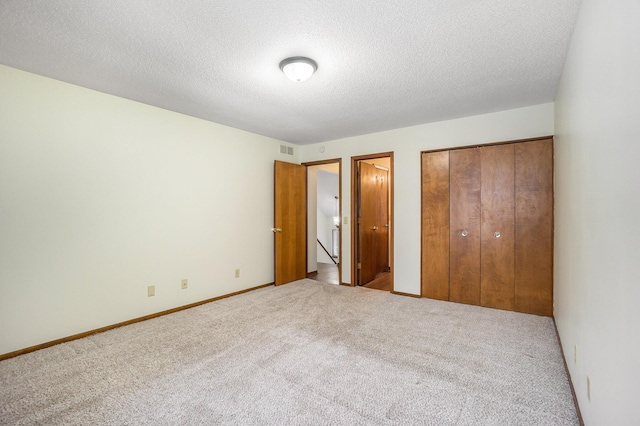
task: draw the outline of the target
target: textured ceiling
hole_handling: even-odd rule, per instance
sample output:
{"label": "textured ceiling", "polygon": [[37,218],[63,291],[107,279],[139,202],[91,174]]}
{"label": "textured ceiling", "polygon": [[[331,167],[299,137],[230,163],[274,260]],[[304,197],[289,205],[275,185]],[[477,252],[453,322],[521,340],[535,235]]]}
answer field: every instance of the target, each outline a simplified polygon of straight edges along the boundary
{"label": "textured ceiling", "polygon": [[[553,101],[579,5],[580,0],[337,0],[312,1],[294,0],[0,0],[0,63],[56,79],[294,143],[304,144]],[[292,83],[279,71],[279,62],[288,56],[308,56],[318,62],[318,72],[306,83]]]}

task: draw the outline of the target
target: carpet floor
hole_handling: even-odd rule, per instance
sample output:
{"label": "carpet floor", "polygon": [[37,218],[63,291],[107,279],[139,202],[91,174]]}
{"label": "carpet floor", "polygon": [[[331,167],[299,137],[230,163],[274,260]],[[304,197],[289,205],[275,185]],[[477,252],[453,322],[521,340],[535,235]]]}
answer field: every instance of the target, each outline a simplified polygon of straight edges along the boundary
{"label": "carpet floor", "polygon": [[258,425],[294,424],[471,425],[579,425],[552,320],[544,317],[431,300],[406,297],[369,289],[337,286],[306,279],[278,287],[268,287],[140,323],[130,325],[0,362],[0,424],[19,425],[42,424],[122,425],[227,424]]}

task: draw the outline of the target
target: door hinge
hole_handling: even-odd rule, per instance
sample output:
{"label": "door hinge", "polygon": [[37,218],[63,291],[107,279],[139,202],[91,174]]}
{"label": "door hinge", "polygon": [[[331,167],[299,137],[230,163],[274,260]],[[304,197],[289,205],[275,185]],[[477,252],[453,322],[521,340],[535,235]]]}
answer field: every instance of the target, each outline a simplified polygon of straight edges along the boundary
{"label": "door hinge", "polygon": [[361,269],[361,263],[359,263],[358,262],[357,267],[358,270]]}

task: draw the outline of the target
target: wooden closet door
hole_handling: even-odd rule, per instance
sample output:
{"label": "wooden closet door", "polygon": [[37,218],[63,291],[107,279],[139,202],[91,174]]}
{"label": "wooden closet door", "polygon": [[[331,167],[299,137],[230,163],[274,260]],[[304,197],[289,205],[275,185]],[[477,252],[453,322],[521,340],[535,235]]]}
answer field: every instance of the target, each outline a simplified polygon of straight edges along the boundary
{"label": "wooden closet door", "polygon": [[516,199],[515,209],[516,227],[515,289],[515,311],[549,316],[553,315],[553,144],[551,139],[516,144],[515,149],[515,177]]}
{"label": "wooden closet door", "polygon": [[421,232],[422,236],[421,247],[421,295],[425,297],[443,300],[449,300],[449,208],[450,204],[449,187],[449,151],[423,153],[421,161],[422,173],[422,217]]}
{"label": "wooden closet door", "polygon": [[480,305],[480,278],[481,274],[480,265],[481,229],[481,164],[480,149],[475,148],[450,151],[450,158],[450,301],[476,305]]}
{"label": "wooden closet door", "polygon": [[481,148],[481,180],[482,214],[481,237],[481,306],[512,310],[515,306],[514,294],[515,230],[514,201],[514,144],[491,146]]}

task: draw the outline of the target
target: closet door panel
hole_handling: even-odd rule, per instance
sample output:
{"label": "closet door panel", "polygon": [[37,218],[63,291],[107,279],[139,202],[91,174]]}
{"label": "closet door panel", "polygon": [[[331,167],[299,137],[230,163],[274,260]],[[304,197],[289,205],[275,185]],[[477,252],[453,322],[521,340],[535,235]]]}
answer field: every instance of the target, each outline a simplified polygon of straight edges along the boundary
{"label": "closet door panel", "polygon": [[549,316],[553,315],[553,161],[553,147],[551,139],[517,144],[515,148],[516,228],[515,287],[515,310],[522,312]]}
{"label": "closet door panel", "polygon": [[485,147],[481,148],[481,189],[482,205],[481,244],[481,306],[511,310],[515,308],[514,291],[515,260],[514,249],[515,238],[514,193],[514,144]]}
{"label": "closet door panel", "polygon": [[449,207],[450,203],[449,190],[449,151],[422,153],[422,218],[421,231],[422,235],[421,250],[421,295],[425,297],[443,300],[449,300]]}
{"label": "closet door panel", "polygon": [[450,300],[455,302],[480,305],[480,251],[481,219],[481,175],[480,150],[475,148],[450,151]]}

